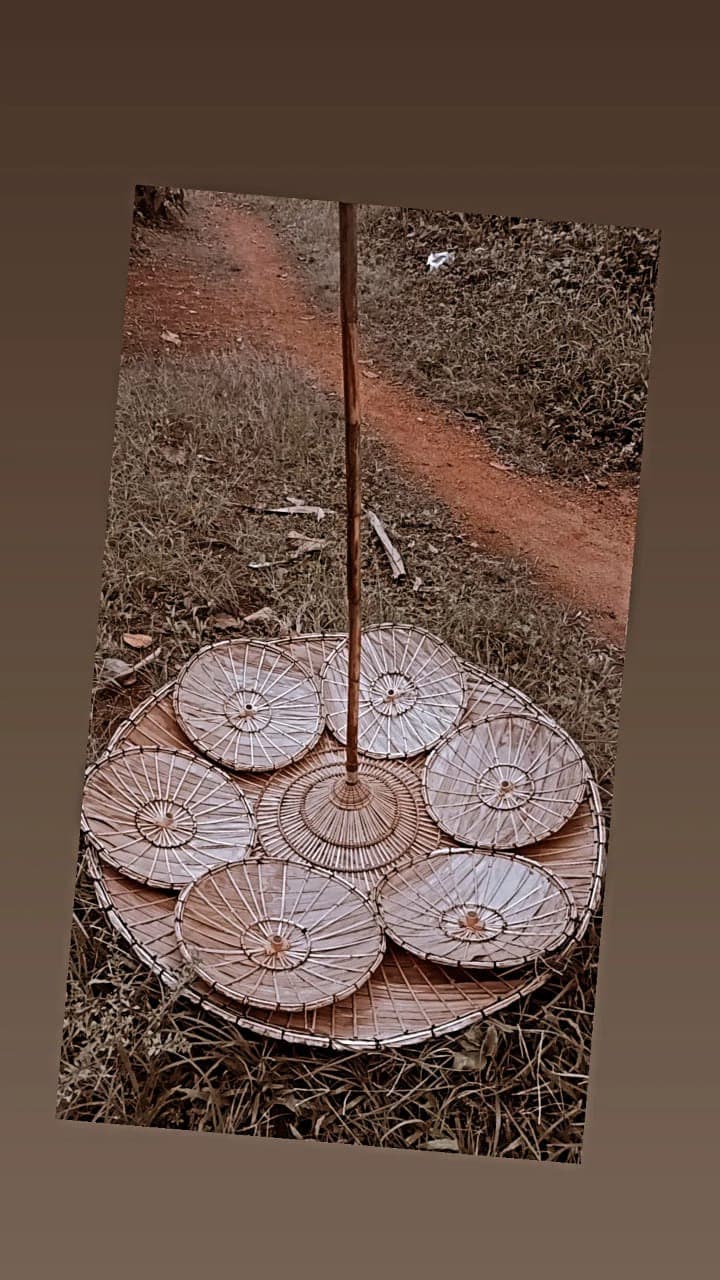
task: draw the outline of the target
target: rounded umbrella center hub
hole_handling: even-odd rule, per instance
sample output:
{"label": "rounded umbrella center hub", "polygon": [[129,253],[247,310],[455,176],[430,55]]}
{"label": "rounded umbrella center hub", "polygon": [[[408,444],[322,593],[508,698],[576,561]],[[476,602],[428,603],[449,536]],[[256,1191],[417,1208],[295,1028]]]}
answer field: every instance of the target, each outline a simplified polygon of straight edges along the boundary
{"label": "rounded umbrella center hub", "polygon": [[224,710],[228,723],[239,732],[256,733],[266,729],[270,722],[271,716],[268,700],[257,690],[239,689],[232,693],[225,701]]}
{"label": "rounded umbrella center hub", "polygon": [[535,787],[531,777],[526,771],[515,765],[498,763],[487,768],[477,779],[477,793],[484,803],[493,808],[507,811],[521,807],[534,795]]}
{"label": "rounded umbrella center hub", "polygon": [[154,798],[142,805],[136,813],[136,827],[141,836],[151,844],[160,848],[178,848],[190,842],[197,833],[197,825],[189,809],[179,801],[160,798]]}
{"label": "rounded umbrella center hub", "polygon": [[241,943],[242,949],[253,963],[265,969],[287,971],[298,967],[308,958],[311,948],[306,931],[291,921],[279,919],[266,919],[252,923],[242,936]]}
{"label": "rounded umbrella center hub", "polygon": [[369,700],[373,710],[382,715],[396,717],[411,711],[416,704],[419,696],[417,686],[413,680],[400,671],[387,671],[378,676],[370,686]]}
{"label": "rounded umbrella center hub", "polygon": [[487,941],[498,936],[505,929],[505,922],[500,912],[479,904],[468,907],[463,906],[445,911],[440,917],[440,925],[444,933],[451,939],[471,942],[478,941]]}

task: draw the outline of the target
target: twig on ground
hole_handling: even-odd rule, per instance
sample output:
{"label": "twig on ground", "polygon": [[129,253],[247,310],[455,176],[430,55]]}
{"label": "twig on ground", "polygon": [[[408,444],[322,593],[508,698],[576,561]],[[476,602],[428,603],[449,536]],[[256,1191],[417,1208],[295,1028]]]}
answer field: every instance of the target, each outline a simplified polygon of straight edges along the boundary
{"label": "twig on ground", "polygon": [[94,693],[98,693],[109,687],[122,687],[129,678],[149,665],[159,657],[162,651],[161,646],[134,664],[122,663],[122,671],[120,667],[121,660],[108,660],[104,665],[106,671],[109,662],[118,661],[117,673],[96,684]]}
{"label": "twig on ground", "polygon": [[275,507],[251,505],[244,505],[242,509],[258,514],[299,515],[314,515],[318,521],[325,519],[328,514],[336,514],[320,506],[300,504],[294,504],[286,507]]}
{"label": "twig on ground", "polygon": [[366,514],[369,522],[385,551],[390,565],[393,578],[396,581],[406,576],[406,569],[401,555],[392,542],[381,520],[373,511],[367,510]]}
{"label": "twig on ground", "polygon": [[327,545],[327,539],[308,539],[303,534],[293,530],[288,535],[288,541],[295,544],[295,549],[288,556],[269,561],[252,562],[249,566],[252,570],[287,565],[307,555],[317,553]]}

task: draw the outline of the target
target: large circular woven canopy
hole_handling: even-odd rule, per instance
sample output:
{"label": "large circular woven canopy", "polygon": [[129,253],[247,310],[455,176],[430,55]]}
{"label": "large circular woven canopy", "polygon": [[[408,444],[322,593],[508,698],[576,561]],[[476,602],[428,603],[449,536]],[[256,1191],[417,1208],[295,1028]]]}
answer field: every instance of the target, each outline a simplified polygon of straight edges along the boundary
{"label": "large circular woven canopy", "polygon": [[523,715],[502,715],[460,728],[434,749],[424,765],[423,788],[428,809],[443,830],[464,844],[487,848],[514,849],[539,841],[558,830],[572,815],[583,797],[587,775],[584,759],[577,745],[564,733],[538,717]]}
{"label": "large circular woven canopy", "polygon": [[186,735],[206,756],[236,771],[267,771],[280,768],[299,758],[318,741],[324,726],[318,689],[310,674],[286,653],[269,643],[233,639],[206,646],[185,665],[178,678],[174,694],[175,714]]}
{"label": "large circular woven canopy", "polygon": [[[460,1030],[489,1013],[495,1013],[542,985],[553,969],[542,962],[515,970],[491,971],[443,966],[417,957],[390,941],[383,961],[364,986],[344,1000],[309,1011],[264,1010],[224,996],[199,977],[183,989],[196,1004],[232,1025],[295,1043],[352,1050],[373,1050],[381,1046],[418,1044],[433,1036]],[[171,990],[183,975],[184,960],[175,934],[175,897],[130,879],[98,857],[93,844],[87,851],[87,863],[102,909],[143,964],[150,965]],[[592,778],[588,777],[586,795],[576,812],[559,831],[531,850],[533,860],[550,867],[569,886],[578,910],[578,938],[584,935],[599,900],[605,859],[605,833],[599,796]],[[131,745],[191,749],[174,718],[171,683],[144,701],[116,731],[109,746],[113,752]],[[514,697],[520,714],[529,706],[527,698],[479,670],[465,665],[469,685],[478,690],[488,714],[507,710],[503,704]],[[340,638],[315,636],[277,642],[317,672]],[[265,779],[247,774],[242,783],[250,795],[258,795]],[[423,764],[421,757],[406,766],[416,773],[418,793]],[[434,823],[433,849],[443,842]]]}
{"label": "large circular woven canopy", "polygon": [[437,845],[438,831],[425,812],[417,775],[403,762],[361,761],[357,783],[349,784],[346,779],[346,763],[343,751],[326,750],[305,758],[269,780],[255,809],[260,841],[266,853],[277,858],[296,858],[333,872],[362,875],[397,863],[412,853],[428,852]]}
{"label": "large circular woven canopy", "polygon": [[178,889],[214,866],[246,857],[255,838],[255,823],[247,801],[238,784],[219,769],[196,756],[183,751],[153,747],[131,747],[106,756],[88,772],[82,803],[82,825],[104,859],[141,883],[168,889]]}
{"label": "large circular woven canopy", "polygon": [[313,1009],[347,997],[364,984],[383,957],[384,937],[379,920],[368,898],[328,873],[299,864],[262,858],[214,870],[189,886],[179,898],[176,914],[176,930],[181,951],[210,986],[232,998],[266,1009]]}
{"label": "large circular woven canopy", "polygon": [[386,932],[396,943],[424,959],[465,968],[506,969],[533,961],[566,945],[573,935],[577,914],[567,888],[547,869],[516,855],[455,849],[439,852],[408,867],[392,870],[377,889],[377,903]]}
{"label": "large circular woven canopy", "polygon": [[[466,680],[461,663],[447,645],[420,629],[386,625],[364,631],[361,638],[358,749],[367,756],[385,759],[399,759],[414,756],[434,745],[459,721],[466,700]],[[330,655],[321,673],[322,698],[329,728],[342,744],[346,741],[348,670],[348,645],[346,640]]]}

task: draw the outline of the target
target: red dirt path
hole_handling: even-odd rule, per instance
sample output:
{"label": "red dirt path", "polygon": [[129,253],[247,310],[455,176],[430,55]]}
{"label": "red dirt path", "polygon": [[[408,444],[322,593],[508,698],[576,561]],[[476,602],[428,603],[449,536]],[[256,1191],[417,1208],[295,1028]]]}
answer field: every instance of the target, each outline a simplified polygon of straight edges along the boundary
{"label": "red dirt path", "polygon": [[[394,449],[400,465],[416,471],[484,548],[527,560],[540,582],[590,616],[596,630],[617,645],[624,645],[632,564],[636,511],[635,496],[626,490],[607,490],[601,495],[500,469],[490,449],[452,418],[382,376],[362,378],[362,408],[365,424]],[[341,392],[340,340],[337,324],[319,313],[307,296],[297,273],[271,229],[258,217],[217,195],[194,193],[188,223],[182,230],[144,237],[144,250],[131,261],[126,312],[124,350],[203,350],[224,348],[242,338],[283,351],[312,381],[333,392]],[[181,337],[178,349],[161,340],[164,328]]]}

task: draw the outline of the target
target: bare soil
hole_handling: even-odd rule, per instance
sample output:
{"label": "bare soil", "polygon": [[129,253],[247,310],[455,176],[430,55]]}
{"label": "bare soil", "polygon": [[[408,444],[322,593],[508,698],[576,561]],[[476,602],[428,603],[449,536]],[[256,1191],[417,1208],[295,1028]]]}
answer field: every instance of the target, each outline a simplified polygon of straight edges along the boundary
{"label": "bare soil", "polygon": [[[636,494],[624,487],[582,492],[558,481],[520,475],[499,461],[481,437],[470,438],[460,422],[370,367],[363,365],[363,416],[368,429],[390,446],[404,470],[414,471],[449,506],[468,533],[485,550],[523,559],[550,591],[587,614],[594,629],[620,647],[625,642],[636,516]],[[185,223],[165,233],[139,234],[131,261],[125,323],[124,352],[227,350],[234,343],[263,344],[287,356],[312,384],[338,394],[341,390],[339,327],[312,303],[294,265],[265,219],[216,193],[194,193]],[[163,332],[178,335],[179,345],[163,337]]]}

